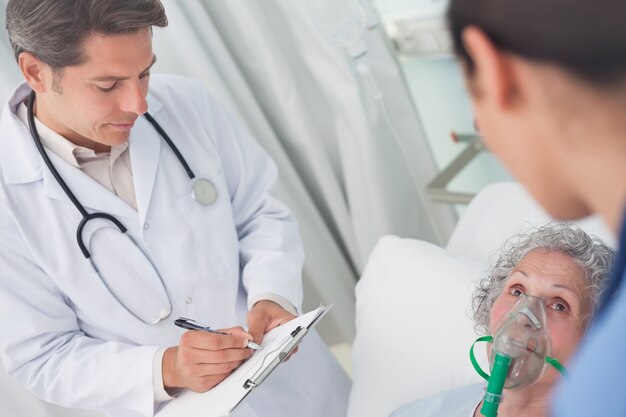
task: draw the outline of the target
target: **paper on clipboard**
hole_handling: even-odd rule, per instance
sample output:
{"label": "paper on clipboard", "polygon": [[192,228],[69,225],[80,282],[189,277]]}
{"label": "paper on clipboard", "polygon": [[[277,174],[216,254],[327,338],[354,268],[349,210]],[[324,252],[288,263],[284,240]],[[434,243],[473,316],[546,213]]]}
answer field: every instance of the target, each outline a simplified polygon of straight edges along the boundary
{"label": "paper on clipboard", "polygon": [[284,324],[273,329],[265,335],[261,345],[263,349],[256,352],[226,379],[206,393],[198,393],[187,391],[168,403],[155,417],[221,417],[230,415],[245,399],[248,394],[256,387],[260,385],[271,373],[303,339],[311,328],[331,309],[333,305],[325,306],[321,305],[318,309],[302,315]]}

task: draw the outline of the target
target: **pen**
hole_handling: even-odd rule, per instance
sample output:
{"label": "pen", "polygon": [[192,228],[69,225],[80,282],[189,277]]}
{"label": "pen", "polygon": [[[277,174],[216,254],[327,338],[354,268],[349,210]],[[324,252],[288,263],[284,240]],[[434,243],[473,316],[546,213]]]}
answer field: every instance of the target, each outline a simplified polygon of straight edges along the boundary
{"label": "pen", "polygon": [[[175,325],[184,329],[191,330],[196,330],[209,332],[211,333],[227,335],[226,333],[211,329],[209,326],[202,324],[192,319],[181,317],[176,319],[174,323]],[[259,345],[251,341],[249,341],[246,347],[253,350],[263,350],[262,346]]]}

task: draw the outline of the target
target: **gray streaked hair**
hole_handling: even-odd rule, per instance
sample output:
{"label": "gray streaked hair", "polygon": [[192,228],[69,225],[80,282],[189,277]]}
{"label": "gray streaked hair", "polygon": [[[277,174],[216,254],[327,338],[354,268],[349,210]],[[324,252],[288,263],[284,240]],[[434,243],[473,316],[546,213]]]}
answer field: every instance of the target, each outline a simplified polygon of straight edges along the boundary
{"label": "gray streaked hair", "polygon": [[167,26],[167,20],[163,6],[159,0],[9,0],[6,9],[6,27],[16,60],[22,52],[30,52],[57,72],[68,66],[80,65],[85,59],[82,48],[82,43],[88,35],[95,33],[104,35],[129,34],[143,28],[162,27]]}
{"label": "gray streaked hair", "polygon": [[597,310],[598,304],[615,259],[615,251],[603,243],[600,239],[591,237],[578,227],[570,223],[553,222],[542,227],[512,237],[505,243],[495,264],[484,279],[480,280],[472,297],[473,316],[476,331],[480,333],[488,333],[491,308],[504,289],[507,280],[516,266],[527,254],[536,249],[554,252],[561,252],[571,257],[585,271],[586,285],[585,293],[590,296],[592,308],[591,319]]}

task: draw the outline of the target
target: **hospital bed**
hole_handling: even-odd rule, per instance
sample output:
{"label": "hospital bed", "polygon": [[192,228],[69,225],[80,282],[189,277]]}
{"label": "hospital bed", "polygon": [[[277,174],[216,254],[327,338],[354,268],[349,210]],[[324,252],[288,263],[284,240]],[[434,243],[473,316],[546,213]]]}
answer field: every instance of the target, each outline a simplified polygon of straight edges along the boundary
{"label": "hospital bed", "polygon": [[[399,406],[450,389],[481,380],[469,362],[469,347],[476,337],[469,315],[473,283],[485,273],[506,238],[530,228],[542,225],[552,220],[517,183],[500,183],[485,188],[472,201],[463,213],[446,247],[441,248],[423,241],[390,236],[381,239],[371,255],[356,289],[356,336],[352,349],[353,382],[348,417],[386,417]],[[596,236],[615,248],[615,239],[600,219],[593,217],[576,223],[588,233]],[[481,361],[485,369],[485,352]]]}

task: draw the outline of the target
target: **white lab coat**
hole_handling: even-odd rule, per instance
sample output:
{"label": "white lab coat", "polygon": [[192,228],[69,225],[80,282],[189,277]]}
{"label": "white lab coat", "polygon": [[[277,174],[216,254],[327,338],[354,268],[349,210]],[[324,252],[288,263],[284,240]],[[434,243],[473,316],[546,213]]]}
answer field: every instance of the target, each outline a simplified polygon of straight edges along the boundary
{"label": "white lab coat", "polygon": [[[14,115],[16,106],[31,92],[27,85],[20,85],[5,106],[0,123],[0,308],[0,349],[7,372],[44,400],[66,406],[105,410],[117,417],[151,416],[154,411],[153,380],[153,356],[158,347],[176,345],[183,331],[172,324],[176,317],[187,316],[219,328],[245,324],[248,299],[262,293],[278,294],[299,308],[302,299],[301,270],[303,255],[296,225],[286,208],[268,193],[276,178],[276,168],[266,153],[220,108],[198,83],[179,76],[153,76],[148,97],[149,110],[176,144],[198,178],[209,178],[218,189],[217,203],[205,207],[191,199],[191,183],[179,161],[147,120],[139,117],[129,139],[137,211],[88,176],[52,153],[48,153],[64,180],[89,212],[102,211],[117,217],[149,255],[162,276],[172,299],[173,311],[168,319],[152,327],[141,323],[122,308],[108,292],[79,250],[75,233],[81,217],[43,163],[24,124]],[[305,407],[299,415],[339,416],[345,413],[348,381],[321,342],[314,337],[275,378],[268,379],[267,398],[259,393],[242,410],[242,416],[293,416],[293,410]],[[138,292],[127,296],[148,302],[146,295]],[[104,242],[92,250],[107,250]]]}

